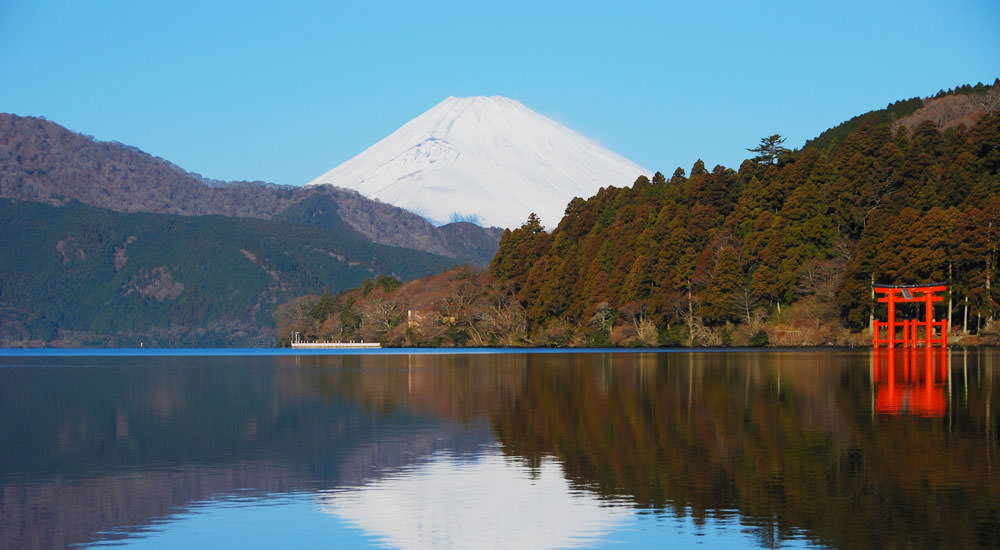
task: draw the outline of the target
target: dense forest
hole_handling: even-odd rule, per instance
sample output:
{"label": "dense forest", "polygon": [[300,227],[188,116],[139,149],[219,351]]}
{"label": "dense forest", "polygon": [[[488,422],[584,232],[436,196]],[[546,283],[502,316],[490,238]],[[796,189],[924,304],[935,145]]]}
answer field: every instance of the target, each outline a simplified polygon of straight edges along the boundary
{"label": "dense forest", "polygon": [[271,219],[114,212],[73,202],[59,208],[41,203],[0,199],[0,230],[5,240],[0,249],[0,344],[7,346],[29,345],[170,346],[274,346],[273,309],[288,298],[328,287],[339,289],[356,287],[367,277],[387,273],[404,280],[439,271],[454,264],[453,259],[415,250],[375,244],[356,232],[338,214],[337,205],[329,197],[318,196],[296,203]]}
{"label": "dense forest", "polygon": [[780,134],[763,138],[737,170],[718,165],[710,170],[699,159],[688,172],[679,168],[670,176],[641,177],[629,187],[604,187],[594,197],[572,199],[559,225],[547,232],[533,215],[519,228],[505,232],[488,272],[469,268],[408,285],[369,283],[354,292],[303,300],[283,311],[281,337],[297,331],[318,339],[370,338],[397,345],[811,345],[863,343],[873,310],[872,283],[946,282],[951,286],[945,311],[955,330],[972,342],[995,336],[995,320],[1000,310],[1000,291],[996,287],[1000,229],[1000,79],[991,86],[964,86],[929,99],[900,101],[826,131],[799,150],[787,149]]}

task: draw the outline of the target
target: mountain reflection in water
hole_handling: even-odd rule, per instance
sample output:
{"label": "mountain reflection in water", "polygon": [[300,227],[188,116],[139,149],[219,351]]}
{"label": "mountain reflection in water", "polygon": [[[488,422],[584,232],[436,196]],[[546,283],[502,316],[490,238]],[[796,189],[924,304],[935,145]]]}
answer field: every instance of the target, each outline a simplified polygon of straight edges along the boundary
{"label": "mountain reflection in water", "polygon": [[[997,350],[899,353],[804,351],[367,356],[0,358],[0,548],[44,548],[113,540],[138,545],[178,532],[190,516],[237,497],[247,517],[267,514],[263,506],[284,494],[319,513],[296,515],[332,538],[357,528],[367,534],[353,543],[407,547],[475,546],[548,547],[688,543],[719,537],[719,544],[751,546],[814,545],[850,548],[994,547],[1000,539]],[[274,523],[291,548],[309,541]],[[220,521],[218,540],[234,542],[238,537]]]}
{"label": "mountain reflection in water", "polygon": [[572,489],[556,460],[545,459],[535,468],[528,468],[518,460],[505,459],[500,452],[486,451],[473,459],[458,460],[450,456],[436,456],[421,465],[381,477],[354,488],[330,492],[320,497],[323,510],[371,533],[380,535],[388,546],[406,548],[488,548],[498,545],[510,548],[568,548],[592,545],[632,515],[627,502],[602,501],[600,496],[586,490]]}

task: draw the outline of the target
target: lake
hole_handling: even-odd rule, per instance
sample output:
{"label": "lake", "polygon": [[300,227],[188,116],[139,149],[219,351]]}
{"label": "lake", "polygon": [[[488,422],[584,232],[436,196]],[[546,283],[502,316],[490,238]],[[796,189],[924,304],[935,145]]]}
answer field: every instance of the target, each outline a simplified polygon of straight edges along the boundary
{"label": "lake", "polygon": [[1000,349],[883,352],[838,350],[486,353],[392,352],[345,354],[210,350],[176,351],[0,352],[0,548],[343,548],[366,547],[401,548],[983,548],[1000,546]]}

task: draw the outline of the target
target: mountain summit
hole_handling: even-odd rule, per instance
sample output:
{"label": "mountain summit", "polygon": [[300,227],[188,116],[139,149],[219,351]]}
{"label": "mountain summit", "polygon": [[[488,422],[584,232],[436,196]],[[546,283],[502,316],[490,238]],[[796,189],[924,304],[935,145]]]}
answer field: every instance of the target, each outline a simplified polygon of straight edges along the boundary
{"label": "mountain summit", "polygon": [[437,224],[463,220],[486,226],[517,227],[534,211],[550,229],[559,222],[569,201],[574,197],[590,197],[602,186],[628,186],[639,176],[649,171],[512,99],[495,96],[491,97],[448,98],[361,153],[312,181],[308,185],[328,184],[357,190],[364,195],[414,212]]}

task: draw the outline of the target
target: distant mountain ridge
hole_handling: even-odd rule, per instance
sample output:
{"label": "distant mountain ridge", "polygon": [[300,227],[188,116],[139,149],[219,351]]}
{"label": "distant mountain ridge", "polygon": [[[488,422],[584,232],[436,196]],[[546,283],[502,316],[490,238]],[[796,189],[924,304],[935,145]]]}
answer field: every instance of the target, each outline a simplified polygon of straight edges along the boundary
{"label": "distant mountain ridge", "polygon": [[99,141],[71,131],[45,119],[0,113],[0,197],[62,205],[71,200],[90,205],[122,212],[143,212],[186,215],[217,215],[268,219],[307,197],[322,195],[334,200],[344,221],[375,243],[411,248],[483,265],[490,261],[499,240],[500,230],[488,228],[453,231],[435,227],[419,216],[397,207],[367,199],[355,191],[328,186],[302,188],[254,182],[218,182],[190,173],[167,161],[120,143]]}
{"label": "distant mountain ridge", "polygon": [[308,186],[327,184],[359,190],[365,196],[399,206],[421,215],[438,225],[456,221],[471,221],[484,225],[515,228],[533,212],[554,228],[572,198],[590,196],[604,186],[632,184],[638,176],[651,174],[648,170],[587,138],[509,98],[496,96],[459,98],[450,97],[407,123],[360,154],[314,179]]}
{"label": "distant mountain ridge", "polygon": [[98,141],[42,119],[0,113],[0,303],[0,346],[272,346],[276,341],[272,314],[277,304],[292,297],[356,287],[367,279],[392,278],[407,280],[463,263],[488,264],[497,248],[501,230],[460,223],[438,228],[413,213],[363,197],[358,192],[329,186],[298,188],[255,182],[221,182],[209,180],[124,144]]}

